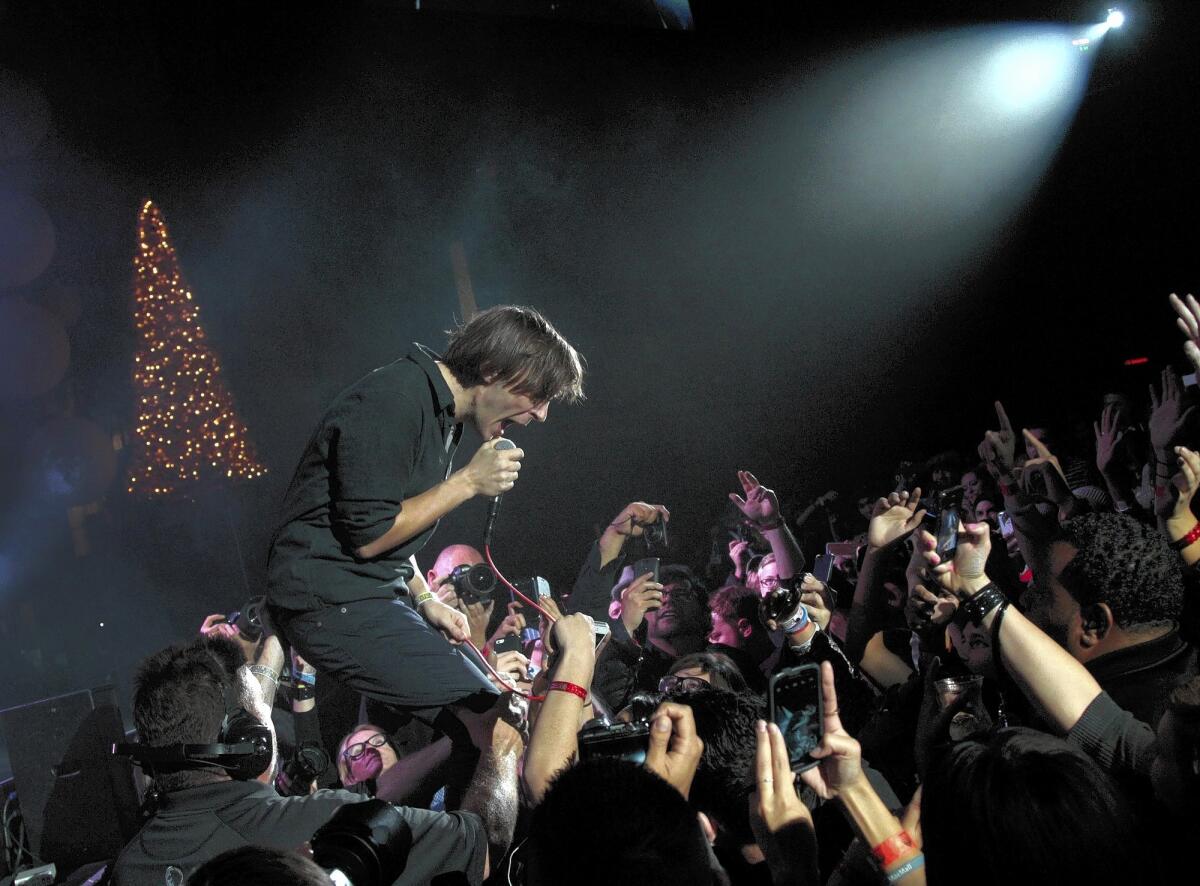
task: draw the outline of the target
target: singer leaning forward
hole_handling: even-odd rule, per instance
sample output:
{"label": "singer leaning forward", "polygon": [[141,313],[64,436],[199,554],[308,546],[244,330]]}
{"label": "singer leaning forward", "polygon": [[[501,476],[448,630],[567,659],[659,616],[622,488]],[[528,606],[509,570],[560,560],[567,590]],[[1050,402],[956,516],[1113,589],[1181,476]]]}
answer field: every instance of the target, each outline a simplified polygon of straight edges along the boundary
{"label": "singer leaning forward", "polygon": [[[476,496],[493,498],[486,531],[490,534],[500,497],[517,482],[523,451],[503,436],[511,428],[547,419],[551,401],[582,399],[582,362],[577,352],[538,311],[521,306],[500,306],[486,310],[451,332],[443,357],[416,343],[408,355],[372,372],[339,394],[317,424],[287,491],[269,555],[267,600],[272,618],[292,646],[320,672],[365,695],[406,711],[443,709],[461,718],[490,708],[497,691],[458,645],[470,636],[464,615],[433,597],[415,561],[444,515]],[[454,471],[453,461],[465,424],[473,427],[483,441],[467,464]]]}

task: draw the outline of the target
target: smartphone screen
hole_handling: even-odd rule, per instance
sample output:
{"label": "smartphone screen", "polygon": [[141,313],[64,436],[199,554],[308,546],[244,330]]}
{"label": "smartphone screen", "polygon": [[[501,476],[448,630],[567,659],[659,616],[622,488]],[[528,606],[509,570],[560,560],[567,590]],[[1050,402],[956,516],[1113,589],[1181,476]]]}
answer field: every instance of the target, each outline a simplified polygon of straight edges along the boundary
{"label": "smartphone screen", "polygon": [[814,663],[783,670],[772,677],[769,684],[768,697],[770,717],[780,729],[787,747],[791,768],[795,773],[816,766],[818,762],[809,755],[820,743],[823,733],[823,713],[820,692],[819,666]]}
{"label": "smartphone screen", "polygon": [[963,498],[963,487],[956,487],[938,494],[938,525],[936,551],[942,563],[953,559],[957,546],[958,527]]}
{"label": "smartphone screen", "polygon": [[595,647],[599,647],[600,643],[610,634],[610,627],[608,623],[603,621],[595,621],[593,627]]}
{"label": "smartphone screen", "polygon": [[633,575],[635,579],[648,573],[653,573],[653,581],[658,582],[660,579],[660,558],[654,557],[648,557],[637,560],[633,565]]}
{"label": "smartphone screen", "polygon": [[1014,533],[1014,525],[1011,518],[1006,511],[1000,511],[997,515],[998,524],[1000,531],[1002,537],[1006,539],[1011,537]]}

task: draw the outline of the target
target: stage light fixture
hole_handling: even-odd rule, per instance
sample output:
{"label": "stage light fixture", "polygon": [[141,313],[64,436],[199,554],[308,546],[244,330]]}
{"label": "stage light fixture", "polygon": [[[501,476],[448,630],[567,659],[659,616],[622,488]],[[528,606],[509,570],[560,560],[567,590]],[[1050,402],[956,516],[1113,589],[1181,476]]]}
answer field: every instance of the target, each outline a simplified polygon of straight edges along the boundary
{"label": "stage light fixture", "polygon": [[1125,23],[1125,14],[1118,9],[1113,8],[1108,11],[1106,22],[1105,22],[1109,29],[1114,29],[1119,28]]}

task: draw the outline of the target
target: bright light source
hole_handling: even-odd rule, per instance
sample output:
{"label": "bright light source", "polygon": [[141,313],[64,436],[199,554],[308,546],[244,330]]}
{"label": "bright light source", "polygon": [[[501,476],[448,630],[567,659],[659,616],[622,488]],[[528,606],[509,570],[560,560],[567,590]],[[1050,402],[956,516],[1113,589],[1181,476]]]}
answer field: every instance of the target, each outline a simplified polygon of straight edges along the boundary
{"label": "bright light source", "polygon": [[1125,21],[1125,15],[1119,9],[1110,9],[1106,21],[1107,26],[1111,29],[1121,28]]}
{"label": "bright light source", "polygon": [[985,75],[989,90],[1004,109],[1012,111],[1035,112],[1057,104],[1075,80],[1077,62],[1070,43],[1055,33],[1014,40],[997,50],[987,66]]}

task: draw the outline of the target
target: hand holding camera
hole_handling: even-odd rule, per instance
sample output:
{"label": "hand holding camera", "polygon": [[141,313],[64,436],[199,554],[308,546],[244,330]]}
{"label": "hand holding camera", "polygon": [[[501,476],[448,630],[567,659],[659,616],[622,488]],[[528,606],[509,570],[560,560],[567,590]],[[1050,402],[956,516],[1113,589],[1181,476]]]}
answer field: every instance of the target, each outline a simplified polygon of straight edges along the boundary
{"label": "hand holding camera", "polygon": [[665,506],[658,504],[649,504],[642,502],[632,502],[626,506],[610,525],[618,535],[630,537],[646,537],[647,543],[660,543],[664,537],[666,523],[670,521],[670,513]]}
{"label": "hand holding camera", "polygon": [[692,709],[686,705],[664,702],[657,709],[651,719],[651,724],[644,766],[672,785],[686,800],[703,752],[704,744],[697,734]]}

